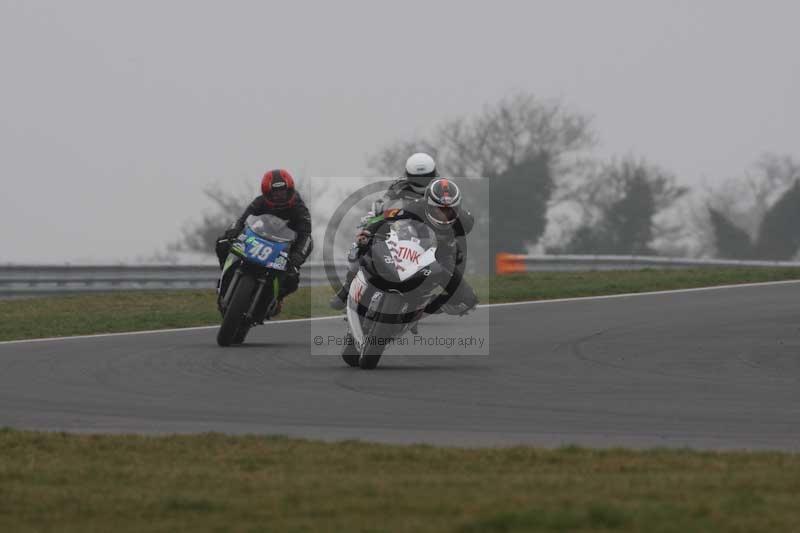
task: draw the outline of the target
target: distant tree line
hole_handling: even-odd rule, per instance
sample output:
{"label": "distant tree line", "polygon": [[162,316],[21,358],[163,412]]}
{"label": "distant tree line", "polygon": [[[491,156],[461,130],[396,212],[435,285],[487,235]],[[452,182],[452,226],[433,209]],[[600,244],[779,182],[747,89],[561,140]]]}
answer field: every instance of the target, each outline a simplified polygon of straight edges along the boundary
{"label": "distant tree line", "polygon": [[[756,165],[756,174],[725,181],[707,193],[701,210],[692,204],[690,192],[671,172],[633,156],[598,162],[588,154],[596,142],[590,117],[564,109],[560,103],[541,101],[528,94],[519,94],[487,107],[478,115],[445,121],[429,139],[398,141],[383,148],[370,159],[371,168],[386,173],[401,168],[404,156],[415,151],[427,151],[437,156],[442,170],[450,176],[477,176],[489,179],[488,203],[473,197],[471,207],[490,218],[492,251],[522,252],[538,244],[541,250],[552,253],[597,254],[653,254],[668,253],[691,254],[677,242],[683,237],[700,234],[695,240],[702,241],[692,255],[742,259],[791,259],[800,251],[800,165],[788,156],[765,155]],[[554,242],[543,239],[557,210],[561,212],[559,238]],[[686,216],[687,211],[694,211],[695,216]]]}
{"label": "distant tree line", "polygon": [[[523,253],[533,248],[552,253],[599,254],[676,254],[741,259],[792,259],[800,250],[800,165],[788,156],[764,155],[744,177],[728,179],[701,194],[680,184],[677,176],[645,160],[631,156],[602,161],[590,156],[597,139],[589,116],[566,109],[560,102],[539,100],[531,94],[520,93],[491,104],[475,115],[445,120],[429,137],[396,141],[380,149],[367,161],[371,169],[385,176],[399,175],[409,154],[422,150],[436,157],[440,172],[447,176],[485,178],[468,182],[467,201],[477,220],[474,241],[492,255],[499,251]],[[214,207],[186,231],[178,250],[212,252],[214,239],[244,208],[250,197],[230,192],[218,186],[205,190]],[[691,250],[679,243],[687,238],[699,244]]]}
{"label": "distant tree line", "polygon": [[712,230],[715,255],[723,258],[748,259],[788,260],[797,256],[800,249],[800,165],[790,157],[767,154],[755,165],[755,173],[726,182],[723,187],[711,194],[708,203],[709,222]]}

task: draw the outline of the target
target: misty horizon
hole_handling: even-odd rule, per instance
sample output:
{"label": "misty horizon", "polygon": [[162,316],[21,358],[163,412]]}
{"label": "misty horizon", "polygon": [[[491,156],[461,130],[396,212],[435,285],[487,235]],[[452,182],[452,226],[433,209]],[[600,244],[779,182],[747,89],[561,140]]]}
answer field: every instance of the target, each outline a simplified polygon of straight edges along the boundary
{"label": "misty horizon", "polygon": [[661,166],[693,189],[743,175],[764,152],[800,156],[796,143],[800,135],[800,70],[796,56],[800,41],[794,29],[800,8],[788,1],[735,6],[724,2],[666,2],[644,5],[635,2],[498,4],[491,7],[413,3],[393,6],[354,2],[317,6],[178,2],[108,5],[101,2],[9,2],[0,5],[4,72],[0,142],[4,148],[0,216],[4,263],[126,262],[153,254],[180,237],[182,227],[211,206],[202,189],[216,183],[235,191],[250,187],[255,196],[262,173],[269,168],[285,167],[299,177],[372,175],[366,158],[394,140],[428,136],[445,119],[476,115],[483,107],[519,91],[562,102],[566,109],[591,116],[599,142],[588,154],[600,160],[630,156]]}

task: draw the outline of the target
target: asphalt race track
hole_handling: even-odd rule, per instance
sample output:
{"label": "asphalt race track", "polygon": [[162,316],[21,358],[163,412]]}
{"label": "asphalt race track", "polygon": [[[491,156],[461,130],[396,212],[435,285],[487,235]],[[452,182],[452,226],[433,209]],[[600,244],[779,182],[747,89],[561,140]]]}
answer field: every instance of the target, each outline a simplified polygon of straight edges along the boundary
{"label": "asphalt race track", "polygon": [[342,334],[342,319],[274,323],[254,330],[246,346],[224,349],[215,346],[215,328],[155,333],[0,344],[0,426],[92,432],[222,432],[278,434],[329,439],[355,438],[397,443],[424,442],[473,446],[524,443],[550,446],[571,443],[595,446],[687,446],[703,448],[800,449],[800,283],[780,283],[760,286],[486,307],[464,320],[438,316],[420,327],[421,335],[465,334],[490,324],[490,355],[393,356],[390,348],[375,372],[348,368],[337,356],[311,356],[312,333]]}

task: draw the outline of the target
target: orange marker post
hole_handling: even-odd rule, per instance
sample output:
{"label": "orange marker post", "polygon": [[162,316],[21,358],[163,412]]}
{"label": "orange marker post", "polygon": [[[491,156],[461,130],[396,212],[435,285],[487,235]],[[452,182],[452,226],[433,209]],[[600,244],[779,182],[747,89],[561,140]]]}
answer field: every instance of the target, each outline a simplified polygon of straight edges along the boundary
{"label": "orange marker post", "polygon": [[525,273],[524,255],[505,253],[497,253],[496,255],[495,270],[498,275],[506,274]]}

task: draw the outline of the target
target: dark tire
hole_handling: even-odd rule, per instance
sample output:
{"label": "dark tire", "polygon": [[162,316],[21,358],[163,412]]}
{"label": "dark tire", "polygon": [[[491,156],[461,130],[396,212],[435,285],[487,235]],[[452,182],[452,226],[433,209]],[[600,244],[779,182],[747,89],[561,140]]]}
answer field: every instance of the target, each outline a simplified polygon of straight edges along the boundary
{"label": "dark tire", "polygon": [[[372,323],[368,333],[364,337],[366,345],[362,348],[359,360],[359,368],[369,370],[376,368],[382,355],[386,348],[387,344],[379,341],[393,337],[392,326],[383,323],[378,313],[371,321]],[[371,338],[372,342],[368,342]]]}
{"label": "dark tire", "polygon": [[358,366],[362,369],[368,370],[376,368],[385,348],[385,345],[376,343],[372,343],[364,347],[363,351],[358,360]]}
{"label": "dark tire", "polygon": [[252,277],[243,274],[239,279],[217,335],[217,342],[219,346],[226,347],[234,344],[241,328],[245,329],[244,335],[242,335],[242,342],[247,333],[248,325],[244,324],[244,316],[250,306],[252,297],[256,282]]}
{"label": "dark tire", "polygon": [[236,345],[244,343],[244,342],[249,331],[251,329],[250,326],[244,325],[239,328],[235,335],[233,339],[232,344]]}
{"label": "dark tire", "polygon": [[343,351],[341,355],[344,362],[351,367],[359,367],[359,354],[353,342],[352,334],[348,333],[345,338],[345,345]]}

